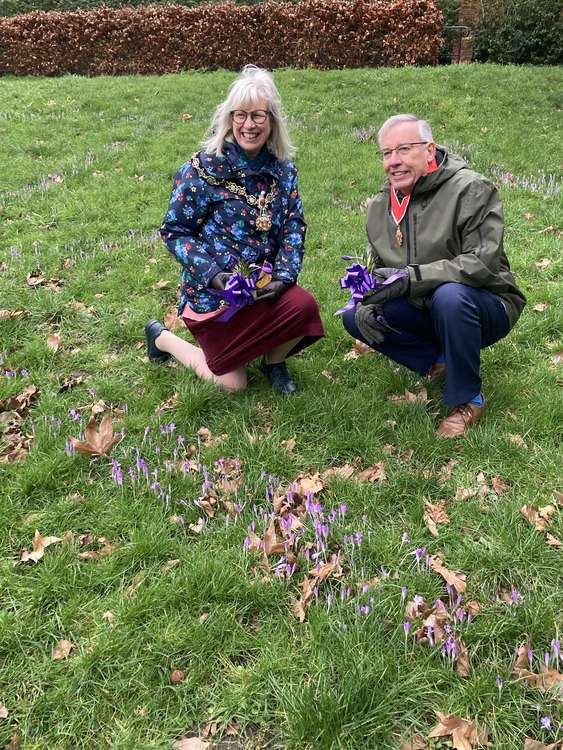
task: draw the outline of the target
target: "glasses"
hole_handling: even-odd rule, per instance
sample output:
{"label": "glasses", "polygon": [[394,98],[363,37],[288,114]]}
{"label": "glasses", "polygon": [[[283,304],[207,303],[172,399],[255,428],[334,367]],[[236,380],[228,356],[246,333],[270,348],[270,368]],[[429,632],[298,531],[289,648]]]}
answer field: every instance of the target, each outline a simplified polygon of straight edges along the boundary
{"label": "glasses", "polygon": [[423,142],[413,142],[402,144],[395,148],[391,149],[384,149],[380,152],[383,159],[386,160],[390,158],[395,151],[399,156],[404,157],[410,153],[414,146],[421,145],[426,145],[430,142],[425,141]]}
{"label": "glasses", "polygon": [[258,125],[264,124],[269,114],[269,112],[265,110],[256,110],[249,112],[238,109],[231,111],[231,117],[235,123],[241,125],[245,123],[249,115],[252,121],[252,122]]}

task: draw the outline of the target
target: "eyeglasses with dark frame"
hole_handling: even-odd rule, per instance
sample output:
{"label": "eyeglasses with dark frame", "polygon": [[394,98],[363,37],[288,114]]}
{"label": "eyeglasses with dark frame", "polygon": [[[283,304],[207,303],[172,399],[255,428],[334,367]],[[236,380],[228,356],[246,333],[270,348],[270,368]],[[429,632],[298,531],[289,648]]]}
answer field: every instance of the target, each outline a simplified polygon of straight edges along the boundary
{"label": "eyeglasses with dark frame", "polygon": [[402,144],[395,148],[391,149],[384,149],[380,151],[381,157],[385,160],[389,159],[395,151],[399,156],[403,157],[408,155],[414,146],[419,145],[428,145],[429,141],[422,141],[420,142],[410,142]]}
{"label": "eyeglasses with dark frame", "polygon": [[270,113],[266,110],[256,110],[248,112],[240,109],[237,109],[230,112],[233,121],[239,125],[243,125],[246,121],[247,117],[250,116],[252,122],[258,125],[264,124]]}

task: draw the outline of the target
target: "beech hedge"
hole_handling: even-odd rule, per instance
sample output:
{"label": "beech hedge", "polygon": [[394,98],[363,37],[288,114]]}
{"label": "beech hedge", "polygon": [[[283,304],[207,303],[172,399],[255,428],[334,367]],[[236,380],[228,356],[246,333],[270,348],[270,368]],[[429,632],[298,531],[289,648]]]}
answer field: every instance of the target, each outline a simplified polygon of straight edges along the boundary
{"label": "beech hedge", "polygon": [[37,12],[0,19],[0,73],[23,75],[56,75],[70,73],[86,75],[165,74],[190,69],[239,69],[250,62],[266,68],[291,67],[310,67],[322,69],[373,66],[395,66],[411,64],[435,64],[442,41],[442,14],[435,0],[302,0],[296,3],[267,3],[244,6],[230,2],[191,8],[180,6],[150,6],[139,8],[99,8],[91,11]]}

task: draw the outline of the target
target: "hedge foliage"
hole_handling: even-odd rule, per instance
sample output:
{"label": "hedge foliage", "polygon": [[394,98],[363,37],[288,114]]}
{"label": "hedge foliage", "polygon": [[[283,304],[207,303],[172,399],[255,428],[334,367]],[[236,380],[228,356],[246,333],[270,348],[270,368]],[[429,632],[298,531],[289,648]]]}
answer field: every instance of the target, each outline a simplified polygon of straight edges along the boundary
{"label": "hedge foliage", "polygon": [[[33,12],[39,10],[43,11],[92,10],[101,6],[106,6],[116,8],[130,6],[136,7],[149,4],[154,5],[179,5],[193,7],[211,0],[0,0],[0,16],[12,16],[17,14]],[[240,3],[251,4],[262,0],[233,0]]]}
{"label": "hedge foliage", "polygon": [[484,15],[476,34],[476,60],[503,63],[559,64],[563,63],[563,5],[560,0],[491,0],[485,5]]}
{"label": "hedge foliage", "polygon": [[442,15],[434,0],[302,0],[295,4],[267,2],[263,4],[244,6],[229,3],[188,8],[179,6],[160,6],[69,12],[38,12],[0,19],[0,73],[55,75],[66,73],[87,74],[165,74],[187,69],[238,69],[250,62],[267,68],[296,67],[334,68],[435,63],[442,41]]}

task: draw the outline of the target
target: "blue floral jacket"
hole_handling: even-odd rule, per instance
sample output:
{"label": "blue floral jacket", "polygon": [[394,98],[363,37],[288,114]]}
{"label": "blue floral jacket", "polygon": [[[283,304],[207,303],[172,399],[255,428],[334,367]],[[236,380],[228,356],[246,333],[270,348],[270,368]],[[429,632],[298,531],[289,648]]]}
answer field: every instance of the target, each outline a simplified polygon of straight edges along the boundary
{"label": "blue floral jacket", "polygon": [[258,196],[262,191],[269,192],[274,178],[277,183],[277,190],[269,211],[272,215],[272,228],[268,231],[260,231],[255,227],[259,209],[251,206],[244,199],[222,185],[212,185],[198,174],[190,160],[177,171],[169,206],[161,230],[161,235],[168,248],[183,267],[179,314],[186,304],[197,313],[211,312],[219,307],[219,297],[208,290],[211,280],[219,272],[233,270],[239,258],[248,263],[261,263],[267,259],[273,266],[273,278],[289,283],[295,282],[301,268],[306,228],[301,200],[298,194],[297,169],[292,161],[279,161],[268,151],[258,160],[249,162],[238,145],[227,142],[224,146],[222,157],[213,156],[202,151],[198,155],[201,166],[207,174],[221,181],[226,180],[242,185],[250,195]]}

